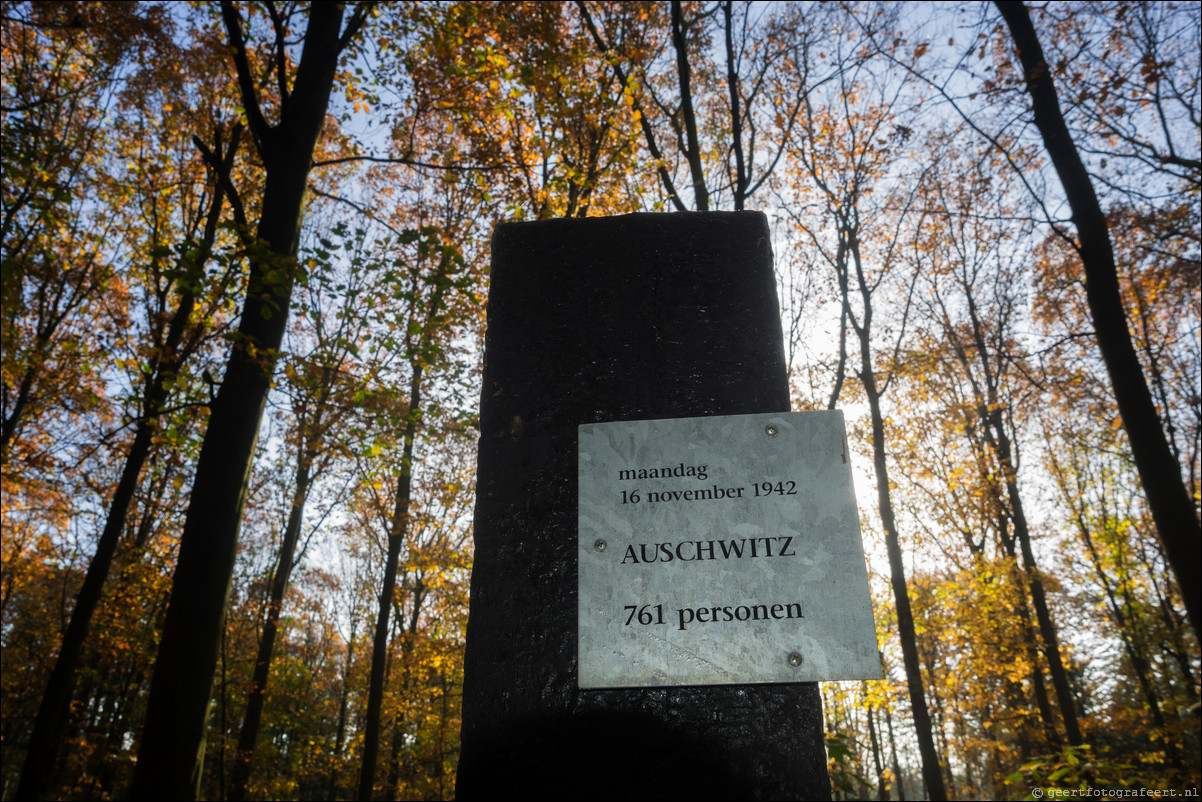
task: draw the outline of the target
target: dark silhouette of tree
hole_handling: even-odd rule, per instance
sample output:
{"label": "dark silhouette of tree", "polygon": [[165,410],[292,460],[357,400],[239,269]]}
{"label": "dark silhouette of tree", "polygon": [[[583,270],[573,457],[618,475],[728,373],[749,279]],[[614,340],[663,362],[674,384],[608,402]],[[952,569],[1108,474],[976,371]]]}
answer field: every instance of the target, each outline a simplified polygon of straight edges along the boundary
{"label": "dark silhouette of tree", "polygon": [[1086,291],[1097,340],[1152,515],[1181,590],[1190,622],[1196,634],[1202,631],[1202,585],[1197,568],[1202,562],[1202,542],[1198,514],[1180,475],[1180,466],[1169,445],[1131,337],[1121,295],[1115,258],[1106,219],[1092,181],[1061,112],[1055,83],[1025,4],[1019,0],[1000,0],[995,3],[1010,30],[1032,104],[1035,121],[1069,203],[1077,236],[1075,246],[1084,267]]}
{"label": "dark silhouette of tree", "polygon": [[203,759],[207,713],[221,641],[251,463],[259,425],[286,324],[297,271],[296,259],[306,186],[314,150],[324,124],[339,58],[363,25],[370,7],[356,5],[344,29],[342,5],[321,3],[312,5],[294,80],[288,81],[288,30],[273,4],[268,6],[275,38],[278,121],[271,125],[265,117],[239,10],[227,1],[221,7],[249,129],[266,174],[257,230],[247,244],[249,274],[241,319],[215,399],[198,462],[151,687],[131,796],[137,799],[194,798],[198,792]]}

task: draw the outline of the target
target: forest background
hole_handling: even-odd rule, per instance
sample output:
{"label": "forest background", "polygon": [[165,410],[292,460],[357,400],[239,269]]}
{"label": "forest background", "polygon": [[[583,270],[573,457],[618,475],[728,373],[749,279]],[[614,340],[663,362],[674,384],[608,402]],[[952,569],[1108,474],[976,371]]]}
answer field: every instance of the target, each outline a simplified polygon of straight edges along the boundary
{"label": "forest background", "polygon": [[1198,512],[1200,503],[1200,6],[1196,3],[750,3],[674,2],[346,3],[2,3],[2,619],[2,798],[451,798],[454,789],[471,541],[476,420],[490,233],[496,221],[660,211],[763,209],[771,219],[794,409],[844,408],[849,420],[885,680],[822,686],[830,767],[835,798],[1024,798],[1035,785],[1195,789],[1199,778]]}

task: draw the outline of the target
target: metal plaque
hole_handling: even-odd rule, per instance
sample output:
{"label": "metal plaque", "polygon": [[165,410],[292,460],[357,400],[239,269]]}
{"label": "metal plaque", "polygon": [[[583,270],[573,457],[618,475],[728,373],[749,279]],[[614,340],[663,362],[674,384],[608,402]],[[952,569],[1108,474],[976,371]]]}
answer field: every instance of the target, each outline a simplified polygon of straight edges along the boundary
{"label": "metal plaque", "polygon": [[579,687],[587,688],[799,682],[880,678],[880,663],[842,412],[824,411],[604,423],[579,426],[578,627]]}

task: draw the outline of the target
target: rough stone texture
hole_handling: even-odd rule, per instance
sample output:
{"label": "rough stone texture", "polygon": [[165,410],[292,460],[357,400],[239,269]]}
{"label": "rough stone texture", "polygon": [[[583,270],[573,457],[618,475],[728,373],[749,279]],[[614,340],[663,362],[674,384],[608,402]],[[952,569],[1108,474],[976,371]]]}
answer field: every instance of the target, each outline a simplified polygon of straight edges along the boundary
{"label": "rough stone texture", "polygon": [[465,666],[462,743],[457,792],[458,799],[553,795],[578,799],[829,799],[819,694],[815,684],[722,686],[584,691],[577,688],[576,622],[577,425],[593,422],[788,411],[789,401],[768,226],[762,213],[639,214],[638,216],[501,224],[494,235],[482,395],[473,571]]}

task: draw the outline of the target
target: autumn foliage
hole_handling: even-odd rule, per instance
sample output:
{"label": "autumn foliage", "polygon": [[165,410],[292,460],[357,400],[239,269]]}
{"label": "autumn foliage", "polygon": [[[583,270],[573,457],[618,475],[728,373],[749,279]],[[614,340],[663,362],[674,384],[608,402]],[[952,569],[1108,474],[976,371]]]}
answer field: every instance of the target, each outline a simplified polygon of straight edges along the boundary
{"label": "autumn foliage", "polygon": [[[659,211],[762,209],[770,215],[795,409],[842,407],[850,424],[885,680],[823,686],[832,792],[838,798],[1024,798],[1034,787],[1196,789],[1200,770],[1197,564],[1183,571],[1180,555],[1196,554],[1202,493],[1202,176],[1199,6],[1193,2],[921,5],[912,3],[579,2],[303,3],[2,2],[0,381],[0,647],[0,780],[6,798],[451,799],[457,760],[489,237],[496,221]],[[1052,111],[1068,136],[1048,137]]]}

